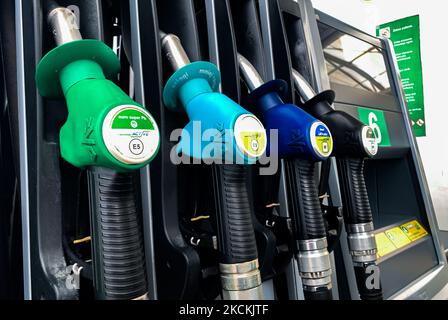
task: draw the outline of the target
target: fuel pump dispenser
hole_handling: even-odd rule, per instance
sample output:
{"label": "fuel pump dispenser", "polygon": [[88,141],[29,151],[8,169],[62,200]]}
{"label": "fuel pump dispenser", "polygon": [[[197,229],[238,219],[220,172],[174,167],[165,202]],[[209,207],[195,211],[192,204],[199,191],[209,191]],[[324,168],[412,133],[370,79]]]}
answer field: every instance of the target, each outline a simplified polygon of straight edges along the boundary
{"label": "fuel pump dispenser", "polygon": [[382,293],[379,275],[379,268],[376,264],[377,252],[374,231],[373,219],[363,173],[364,159],[374,157],[378,150],[378,144],[372,128],[365,125],[355,118],[345,112],[334,110],[331,106],[334,100],[334,91],[328,90],[316,95],[313,89],[303,77],[293,68],[292,73],[295,86],[305,103],[303,108],[325,123],[330,129],[334,136],[335,146],[335,154],[338,164],[338,172],[342,195],[344,220],[348,236],[348,244],[354,267],[357,284],[361,300],[382,300]]}
{"label": "fuel pump dispenser", "polygon": [[[448,281],[448,266],[439,237],[437,222],[402,88],[393,44],[387,39],[374,37],[313,8],[311,0],[184,0],[136,1],[58,0],[16,1],[0,1],[1,52],[0,107],[3,111],[1,149],[13,154],[1,167],[4,189],[17,198],[2,209],[11,213],[1,217],[4,243],[0,245],[0,278],[5,279],[0,296],[13,289],[15,296],[28,300],[153,299],[170,300],[259,299],[298,300],[361,299],[365,300],[437,298]],[[273,136],[267,136],[265,129],[277,130],[278,146]]]}
{"label": "fuel pump dispenser", "polygon": [[94,287],[96,299],[145,299],[148,290],[139,204],[138,185],[135,171],[147,165],[157,153],[159,146],[159,133],[158,126],[149,112],[143,107],[135,102],[109,79],[113,79],[120,70],[120,63],[114,52],[102,42],[97,40],[82,40],[74,12],[52,1],[47,1],[47,16],[57,47],[46,54],[37,66],[36,81],[38,89],[41,95],[48,98],[58,98],[65,97],[69,116],[59,133],[61,157],[74,166],[87,169],[88,175]]}
{"label": "fuel pump dispenser", "polygon": [[[278,158],[285,159],[285,174],[287,181],[287,191],[293,227],[296,255],[302,280],[305,299],[314,300],[332,300],[331,286],[331,263],[327,247],[326,230],[315,182],[315,164],[331,156],[333,145],[332,136],[327,126],[306,113],[296,105],[283,103],[281,96],[287,85],[285,81],[279,80],[273,80],[265,83],[253,65],[242,55],[238,54],[238,60],[242,76],[250,92],[250,98],[265,125],[268,130],[278,130]],[[270,145],[276,141],[268,140],[268,147],[271,151]]]}
{"label": "fuel pump dispenser", "polygon": [[220,80],[220,74],[214,64],[201,61],[191,63],[177,36],[160,32],[162,49],[175,73],[168,79],[163,92],[163,100],[166,107],[172,110],[185,110],[190,121],[183,129],[177,152],[192,158],[201,160],[206,163],[213,163],[213,180],[215,199],[218,241],[218,248],[220,259],[219,268],[222,288],[223,300],[238,300],[243,299],[258,300],[263,299],[257,249],[252,221],[251,208],[247,191],[245,165],[254,163],[265,152],[267,139],[264,127],[255,116],[218,91]]}

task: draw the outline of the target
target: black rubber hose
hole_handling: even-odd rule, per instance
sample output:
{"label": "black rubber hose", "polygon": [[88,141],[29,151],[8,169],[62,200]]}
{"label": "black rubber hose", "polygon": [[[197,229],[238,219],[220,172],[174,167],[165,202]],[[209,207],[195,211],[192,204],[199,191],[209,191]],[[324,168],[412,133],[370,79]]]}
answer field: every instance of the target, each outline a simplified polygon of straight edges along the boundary
{"label": "black rubber hose", "polygon": [[[383,300],[383,296],[382,291],[380,279],[376,279],[372,278],[372,274],[366,271],[368,267],[376,264],[374,263],[369,263],[362,266],[355,266],[354,268],[357,285],[361,300]],[[375,281],[377,286],[375,289],[375,282]],[[374,267],[378,268],[377,266]]]}
{"label": "black rubber hose", "polygon": [[[307,160],[297,159],[285,159],[286,174],[288,185],[288,200],[290,204],[291,218],[295,232],[294,233],[296,240],[303,240],[320,239],[326,237],[326,228],[318,196],[318,192],[314,177],[315,169],[315,162]],[[323,287],[314,288],[318,291],[311,291],[304,287],[304,294],[305,300],[332,300],[331,288]]]}
{"label": "black rubber hose", "polygon": [[[360,158],[344,158],[338,160],[339,164],[338,169],[340,182],[343,189],[342,193],[344,210],[343,209],[345,224],[355,224],[368,223],[373,221],[371,209],[364,177],[364,159]],[[357,284],[361,300],[381,300],[383,299],[380,279],[373,279],[371,274],[367,272],[367,268],[376,263],[372,263],[360,265],[354,267]],[[372,281],[377,281],[377,288],[373,287]]]}
{"label": "black rubber hose", "polygon": [[343,158],[345,159],[339,159],[338,173],[339,171],[339,179],[344,190],[342,193],[344,208],[344,219],[346,224],[351,224],[368,223],[373,221],[373,219],[367,190],[364,178],[364,160],[360,158]]}
{"label": "black rubber hose", "polygon": [[304,296],[305,300],[315,300],[319,301],[332,300],[333,298],[331,289],[324,287],[320,288],[319,287],[317,291],[310,291],[304,290]]}
{"label": "black rubber hose", "polygon": [[97,299],[118,300],[128,300],[138,298],[147,293],[147,281],[145,265],[145,259],[141,223],[141,212],[139,202],[137,173],[121,173],[105,168],[93,167],[88,170],[89,193],[91,224],[92,248],[95,295]]}
{"label": "black rubber hose", "polygon": [[292,207],[291,214],[295,231],[296,240],[302,240],[317,239],[326,237],[326,229],[318,196],[318,192],[314,178],[315,163],[309,160],[293,159],[285,160],[286,173],[288,184],[288,200]]}
{"label": "black rubber hose", "polygon": [[242,263],[254,260],[258,258],[258,254],[257,249],[247,186],[247,173],[245,167],[241,165],[232,164],[228,165],[213,165],[213,170],[215,193],[215,200],[217,213],[218,237],[218,243],[220,255],[220,262],[226,264]]}

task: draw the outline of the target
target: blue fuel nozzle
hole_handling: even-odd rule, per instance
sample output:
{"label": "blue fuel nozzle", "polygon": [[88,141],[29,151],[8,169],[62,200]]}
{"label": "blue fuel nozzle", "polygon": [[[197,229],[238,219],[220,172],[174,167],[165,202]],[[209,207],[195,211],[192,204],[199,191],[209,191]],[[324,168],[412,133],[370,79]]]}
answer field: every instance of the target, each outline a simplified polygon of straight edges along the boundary
{"label": "blue fuel nozzle", "polygon": [[260,120],[254,115],[243,108],[225,95],[218,92],[220,81],[220,74],[216,66],[212,63],[200,61],[191,63],[181,45],[179,38],[171,34],[163,34],[162,41],[162,47],[171,65],[175,71],[166,83],[163,93],[163,99],[165,106],[174,111],[184,109],[190,121],[182,130],[181,138],[178,148],[178,152],[203,161],[218,160],[228,163],[248,164],[256,162],[265,152],[267,144],[267,139],[265,129]]}
{"label": "blue fuel nozzle", "polygon": [[[282,158],[300,158],[318,161],[324,160],[331,155],[333,147],[333,142],[331,133],[328,127],[322,122],[313,117],[297,106],[292,104],[285,104],[281,98],[287,90],[287,83],[282,80],[274,80],[263,83],[260,76],[251,64],[243,56],[239,55],[238,58],[241,72],[250,91],[250,98],[264,124],[267,131],[278,130],[278,155]],[[275,150],[275,148],[271,148],[271,135],[268,136],[268,150]]]}

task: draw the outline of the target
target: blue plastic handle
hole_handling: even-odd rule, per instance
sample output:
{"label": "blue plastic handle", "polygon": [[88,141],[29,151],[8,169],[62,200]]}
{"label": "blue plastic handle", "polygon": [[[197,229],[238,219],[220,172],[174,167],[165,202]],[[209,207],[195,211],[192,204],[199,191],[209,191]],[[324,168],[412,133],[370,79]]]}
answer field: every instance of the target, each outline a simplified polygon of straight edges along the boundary
{"label": "blue plastic handle", "polygon": [[[257,109],[258,113],[264,124],[267,131],[278,130],[278,141],[274,141],[278,146],[278,156],[282,158],[300,158],[318,161],[324,160],[331,155],[333,144],[331,133],[327,126],[310,115],[296,105],[283,103],[281,96],[286,90],[287,86],[286,82],[282,80],[274,80],[266,83],[255,90],[251,93],[250,97]],[[268,150],[275,150],[271,144],[274,143],[268,135]]]}
{"label": "blue plastic handle", "polygon": [[167,82],[163,93],[164,105],[173,110],[178,110],[181,106],[186,112],[190,121],[183,129],[178,147],[178,152],[203,161],[218,160],[229,163],[248,164],[254,163],[264,154],[267,143],[266,132],[261,122],[252,114],[223,94],[217,92],[220,81],[220,75],[215,65],[202,61],[192,63],[176,71]]}

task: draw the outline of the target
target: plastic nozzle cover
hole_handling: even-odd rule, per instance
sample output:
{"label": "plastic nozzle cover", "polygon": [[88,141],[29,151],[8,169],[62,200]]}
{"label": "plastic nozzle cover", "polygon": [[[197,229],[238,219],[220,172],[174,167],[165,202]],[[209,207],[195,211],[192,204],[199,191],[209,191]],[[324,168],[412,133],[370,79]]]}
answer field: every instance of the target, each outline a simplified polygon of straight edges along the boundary
{"label": "plastic nozzle cover", "polygon": [[60,141],[61,155],[66,161],[79,168],[99,166],[121,171],[127,171],[139,169],[149,163],[157,153],[159,146],[159,131],[156,122],[147,110],[133,100],[109,79],[114,77],[120,70],[120,61],[111,48],[100,41],[92,39],[81,40],[73,11],[63,7],[57,7],[50,12],[49,17],[55,27],[54,32],[58,46],[46,54],[39,63],[36,69],[36,83],[40,94],[45,97],[60,98],[65,97],[69,114],[60,132]]}
{"label": "plastic nozzle cover", "polygon": [[178,147],[178,153],[206,161],[215,160],[242,164],[253,163],[265,153],[267,142],[266,132],[262,124],[256,117],[229,98],[219,92],[220,74],[216,66],[208,62],[198,61],[190,63],[177,37],[169,34],[163,37],[162,44],[167,57],[174,69],[180,68],[168,79],[163,92],[163,99],[165,106],[173,110],[184,109],[187,113],[190,121],[182,131],[181,140]]}
{"label": "plastic nozzle cover", "polygon": [[271,136],[269,136],[268,145],[268,150],[278,150],[279,157],[284,158],[292,157],[319,161],[326,159],[331,155],[333,146],[332,135],[329,128],[323,123],[317,120],[296,105],[283,103],[280,96],[286,89],[287,84],[281,80],[274,80],[266,83],[252,92],[250,97],[264,123],[268,132],[277,132],[277,149],[272,146]]}
{"label": "plastic nozzle cover", "polygon": [[[253,104],[257,107],[258,113],[261,116],[268,131],[277,130],[278,134],[278,144],[277,148],[279,156],[283,158],[288,157],[296,157],[315,160],[317,161],[325,159],[331,154],[332,148],[332,140],[330,130],[323,124],[312,117],[295,105],[283,103],[281,97],[287,90],[287,85],[285,81],[281,80],[273,80],[265,83],[254,66],[242,55],[238,53],[238,61],[242,77],[251,91],[250,98]],[[270,139],[268,137],[268,149],[273,150]]]}
{"label": "plastic nozzle cover", "polygon": [[316,94],[312,88],[304,78],[297,71],[293,69],[294,83],[300,95],[305,102],[303,108],[312,115],[327,125],[330,129],[334,137],[335,151],[335,156],[368,157],[372,157],[376,155],[378,151],[378,144],[374,132],[371,128],[349,114],[345,112],[333,109],[331,105],[335,96],[333,91],[329,90]]}

